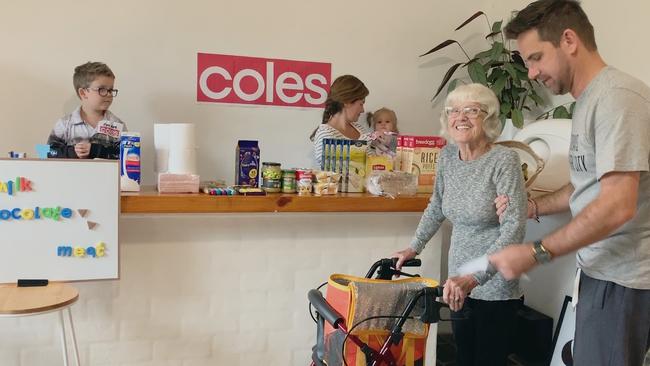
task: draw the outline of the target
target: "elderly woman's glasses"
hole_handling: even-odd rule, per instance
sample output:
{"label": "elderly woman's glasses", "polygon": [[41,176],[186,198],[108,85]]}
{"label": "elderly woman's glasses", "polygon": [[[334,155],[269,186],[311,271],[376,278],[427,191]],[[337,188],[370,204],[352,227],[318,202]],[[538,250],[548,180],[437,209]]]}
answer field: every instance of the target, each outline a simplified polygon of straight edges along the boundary
{"label": "elderly woman's glasses", "polygon": [[109,95],[109,93],[112,97],[116,97],[118,93],[118,90],[116,89],[110,89],[101,87],[99,88],[93,88],[89,87],[85,89],[87,89],[97,91],[97,92],[100,96],[105,97]]}
{"label": "elderly woman's glasses", "polygon": [[461,115],[461,113],[470,118],[476,118],[481,112],[488,113],[485,110],[478,107],[465,107],[461,108],[455,107],[445,107],[444,111],[447,117],[451,117],[455,118]]}

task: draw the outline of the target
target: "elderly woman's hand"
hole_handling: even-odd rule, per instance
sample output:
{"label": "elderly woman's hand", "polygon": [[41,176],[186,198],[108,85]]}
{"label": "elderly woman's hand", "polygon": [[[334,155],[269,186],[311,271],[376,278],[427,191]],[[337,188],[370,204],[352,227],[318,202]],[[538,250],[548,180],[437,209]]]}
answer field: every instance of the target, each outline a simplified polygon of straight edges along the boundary
{"label": "elderly woman's hand", "polygon": [[413,249],[409,247],[405,249],[392,254],[390,258],[397,258],[398,260],[395,266],[397,270],[401,270],[403,263],[408,260],[415,258],[417,256],[417,252]]}
{"label": "elderly woman's hand", "polygon": [[452,311],[459,311],[463,306],[465,299],[472,289],[479,285],[478,283],[472,275],[465,275],[448,278],[444,285],[443,299],[449,306]]}

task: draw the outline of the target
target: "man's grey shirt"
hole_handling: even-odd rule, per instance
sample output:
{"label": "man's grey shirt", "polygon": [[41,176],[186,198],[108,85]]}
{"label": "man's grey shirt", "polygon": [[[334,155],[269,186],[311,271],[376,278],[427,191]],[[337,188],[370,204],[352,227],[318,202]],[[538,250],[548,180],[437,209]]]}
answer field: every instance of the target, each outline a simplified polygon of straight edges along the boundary
{"label": "man's grey shirt", "polygon": [[650,88],[640,81],[612,67],[605,67],[589,84],[578,99],[574,111],[569,155],[571,182],[575,189],[570,199],[570,207],[574,217],[598,196],[600,189],[600,180],[606,173],[640,171],[636,216],[606,238],[581,249],[577,253],[577,264],[589,277],[613,282],[626,287],[641,289],[650,289],[650,176],[648,172],[650,163]]}

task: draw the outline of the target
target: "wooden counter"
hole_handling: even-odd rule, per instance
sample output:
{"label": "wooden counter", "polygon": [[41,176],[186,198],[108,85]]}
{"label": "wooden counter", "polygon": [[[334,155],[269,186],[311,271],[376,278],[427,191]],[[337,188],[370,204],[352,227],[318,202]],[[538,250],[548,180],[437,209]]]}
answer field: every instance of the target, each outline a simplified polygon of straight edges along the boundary
{"label": "wooden counter", "polygon": [[401,197],[394,199],[378,197],[363,193],[345,193],[332,196],[299,196],[295,194],[271,194],[264,196],[212,196],[204,194],[159,194],[154,187],[144,187],[141,192],[132,193],[122,192],[121,197],[121,212],[142,214],[149,213],[233,213],[244,212],[248,213],[259,212],[422,212],[428,203],[430,194],[421,194],[411,197]]}

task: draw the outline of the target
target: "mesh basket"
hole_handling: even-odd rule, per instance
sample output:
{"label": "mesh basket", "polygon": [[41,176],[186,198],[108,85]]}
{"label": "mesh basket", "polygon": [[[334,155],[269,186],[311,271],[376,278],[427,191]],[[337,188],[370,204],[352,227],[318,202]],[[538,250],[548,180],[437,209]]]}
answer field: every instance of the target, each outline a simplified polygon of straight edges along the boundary
{"label": "mesh basket", "polygon": [[[339,274],[332,274],[328,281],[326,301],[346,319],[346,324],[349,329],[358,324],[351,333],[374,349],[379,350],[388,336],[395,319],[374,319],[367,322],[361,322],[371,316],[401,315],[412,295],[425,287],[434,287],[438,285],[434,280],[422,278],[413,278],[393,280],[377,280]],[[416,320],[407,320],[403,328],[404,337],[399,344],[391,346],[390,351],[399,366],[415,366],[423,364],[429,325]],[[346,335],[326,324],[325,331],[325,360],[328,366],[343,365],[341,357],[343,341]],[[347,365],[365,366],[367,361],[364,354],[353,342],[347,341],[343,352]],[[417,316],[421,311],[417,306],[411,316]]]}

